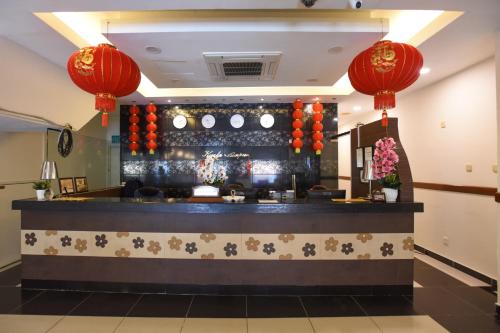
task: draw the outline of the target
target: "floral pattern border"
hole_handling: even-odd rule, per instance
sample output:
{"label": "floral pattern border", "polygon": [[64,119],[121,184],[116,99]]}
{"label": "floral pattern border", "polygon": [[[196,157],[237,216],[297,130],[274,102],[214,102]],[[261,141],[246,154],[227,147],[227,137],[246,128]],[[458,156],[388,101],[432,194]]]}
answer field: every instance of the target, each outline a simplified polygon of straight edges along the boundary
{"label": "floral pattern border", "polygon": [[363,233],[341,234],[238,234],[216,233],[156,233],[134,232],[38,230],[21,230],[22,255],[47,255],[134,258],[195,259],[244,260],[338,260],[403,259],[412,259],[414,248],[413,233]]}

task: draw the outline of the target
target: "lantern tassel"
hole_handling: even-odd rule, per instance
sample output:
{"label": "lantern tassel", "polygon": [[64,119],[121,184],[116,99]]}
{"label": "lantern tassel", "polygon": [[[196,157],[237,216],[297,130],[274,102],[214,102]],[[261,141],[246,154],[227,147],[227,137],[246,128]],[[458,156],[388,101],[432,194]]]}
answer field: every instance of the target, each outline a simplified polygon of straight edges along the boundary
{"label": "lantern tassel", "polygon": [[316,152],[316,155],[321,155],[321,150],[316,150],[315,154]]}
{"label": "lantern tassel", "polygon": [[132,156],[136,156],[137,154],[137,153],[134,149],[131,153]]}
{"label": "lantern tassel", "polygon": [[386,110],[384,109],[382,113],[382,117],[381,121],[382,127],[388,127],[388,116]]}
{"label": "lantern tassel", "polygon": [[154,155],[155,151],[156,150],[150,149],[149,152],[150,155]]}
{"label": "lantern tassel", "polygon": [[296,154],[300,154],[301,150],[300,148],[295,148],[295,152]]}
{"label": "lantern tassel", "polygon": [[103,112],[102,115],[102,127],[108,127],[109,120],[109,116],[108,112]]}

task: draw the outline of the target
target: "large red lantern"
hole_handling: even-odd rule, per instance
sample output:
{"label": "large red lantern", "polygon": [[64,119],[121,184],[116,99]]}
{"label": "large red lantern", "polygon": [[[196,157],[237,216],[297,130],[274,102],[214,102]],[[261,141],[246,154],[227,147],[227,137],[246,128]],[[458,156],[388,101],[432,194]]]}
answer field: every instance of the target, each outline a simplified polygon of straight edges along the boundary
{"label": "large red lantern", "polygon": [[139,149],[140,148],[139,143],[140,138],[139,135],[139,128],[138,124],[140,120],[139,116],[140,112],[140,108],[135,104],[131,106],[129,111],[130,115],[129,120],[130,125],[129,128],[130,132],[129,139],[129,147],[132,156],[136,156]]}
{"label": "large red lantern", "polygon": [[316,155],[320,155],[323,149],[323,142],[322,144],[323,136],[322,132],[323,128],[322,122],[323,118],[323,106],[318,100],[312,105],[313,113],[312,118],[313,122],[312,129],[312,139],[313,145],[312,145],[314,152],[315,150]]}
{"label": "large red lantern", "polygon": [[303,111],[302,113],[303,104],[302,100],[296,99],[293,104],[295,110],[292,114],[292,119],[294,119],[292,123],[293,130],[292,135],[293,138],[292,145],[296,154],[299,154],[303,145],[302,139],[303,133],[301,129],[303,126],[302,117],[303,119]]}
{"label": "large red lantern", "polygon": [[156,122],[157,118],[156,114],[157,108],[151,101],[146,107],[146,112],[149,114],[145,117],[149,124],[146,126],[147,132],[146,137],[149,141],[145,144],[149,151],[149,154],[154,155],[155,151],[157,148],[157,141],[156,143],[157,136],[156,132],[157,128]]}
{"label": "large red lantern", "polygon": [[138,66],[131,58],[124,53],[116,49],[113,45],[107,44],[100,44],[96,47],[85,47],[73,53],[68,60],[67,66],[67,70],[71,79],[78,87],[87,92],[95,95],[95,109],[102,112],[102,126],[107,128],[108,122],[108,113],[114,111],[116,106],[116,98],[129,95],[135,91],[139,85],[141,78],[141,74]]}
{"label": "large red lantern", "polygon": [[357,55],[353,60],[349,67],[348,74],[350,81],[354,89],[361,93],[374,96],[374,106],[375,110],[383,110],[382,117],[382,126],[388,126],[387,110],[395,107],[395,93],[400,91],[406,88],[412,84],[418,79],[423,63],[423,58],[420,52],[414,47],[410,45],[402,43],[394,43],[388,40],[384,40],[376,43],[371,47]]}

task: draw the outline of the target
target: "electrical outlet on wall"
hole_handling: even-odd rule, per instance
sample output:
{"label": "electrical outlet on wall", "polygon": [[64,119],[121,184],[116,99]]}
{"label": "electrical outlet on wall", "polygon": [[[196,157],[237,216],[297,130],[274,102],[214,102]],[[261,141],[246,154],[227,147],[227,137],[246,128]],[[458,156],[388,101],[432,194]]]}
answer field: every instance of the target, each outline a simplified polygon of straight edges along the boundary
{"label": "electrical outlet on wall", "polygon": [[444,236],[442,241],[444,246],[449,246],[449,238],[446,236]]}
{"label": "electrical outlet on wall", "polygon": [[492,172],[494,173],[498,173],[498,165],[494,164],[496,165],[492,165]]}
{"label": "electrical outlet on wall", "polygon": [[446,121],[441,121],[440,126],[442,128],[446,128]]}
{"label": "electrical outlet on wall", "polygon": [[472,172],[472,164],[466,164],[465,167],[465,171],[468,172]]}

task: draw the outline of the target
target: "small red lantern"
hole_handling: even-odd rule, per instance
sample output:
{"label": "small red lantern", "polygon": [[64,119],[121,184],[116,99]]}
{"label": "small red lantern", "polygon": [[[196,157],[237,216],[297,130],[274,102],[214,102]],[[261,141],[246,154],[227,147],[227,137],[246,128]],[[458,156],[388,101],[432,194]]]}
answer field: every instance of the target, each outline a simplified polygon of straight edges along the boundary
{"label": "small red lantern", "polygon": [[140,139],[139,134],[139,128],[138,124],[140,120],[139,116],[140,112],[140,110],[138,106],[134,104],[130,107],[129,112],[130,113],[129,122],[131,124],[129,127],[130,132],[129,141],[129,147],[132,156],[136,156],[140,146],[139,145],[138,143]]}
{"label": "small red lantern", "polygon": [[124,53],[116,49],[113,45],[107,44],[100,44],[96,47],[85,47],[73,53],[68,60],[67,65],[67,71],[72,81],[81,89],[87,92],[95,95],[95,109],[102,112],[102,126],[107,128],[108,122],[108,113],[114,111],[116,106],[116,98],[129,95],[135,91],[139,85],[141,78],[141,74],[138,66],[131,58]]}
{"label": "small red lantern", "polygon": [[296,154],[299,154],[303,145],[301,138],[303,137],[303,133],[301,129],[303,126],[302,117],[303,119],[303,111],[302,113],[303,104],[302,100],[296,99],[293,104],[295,110],[292,114],[292,119],[294,119],[292,123],[293,130],[292,135],[293,138],[292,145]]}
{"label": "small red lantern", "polygon": [[157,127],[156,123],[157,119],[156,112],[157,110],[156,105],[151,102],[146,106],[146,110],[148,114],[146,117],[148,124],[146,128],[148,132],[146,136],[147,139],[149,140],[146,145],[149,151],[149,154],[154,155],[155,151],[157,148],[157,141],[156,143],[157,135],[156,133]]}
{"label": "small red lantern", "polygon": [[387,127],[388,123],[387,114],[386,110],[396,106],[395,93],[408,87],[418,79],[423,63],[423,58],[420,52],[414,47],[410,45],[402,43],[394,43],[385,39],[376,43],[371,47],[362,52],[355,57],[349,67],[348,74],[351,83],[354,89],[364,94],[374,96],[374,106],[375,110],[383,110],[382,117],[382,126]]}
{"label": "small red lantern", "polygon": [[316,155],[320,155],[323,148],[323,142],[322,144],[323,137],[323,133],[321,132],[323,129],[322,121],[323,119],[323,106],[318,100],[312,105],[313,113],[312,117],[313,123],[312,127],[313,133],[312,132],[313,148],[314,152],[315,150]]}

